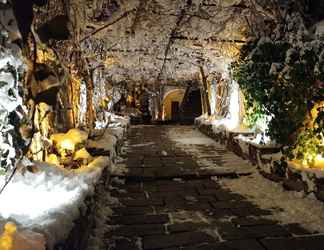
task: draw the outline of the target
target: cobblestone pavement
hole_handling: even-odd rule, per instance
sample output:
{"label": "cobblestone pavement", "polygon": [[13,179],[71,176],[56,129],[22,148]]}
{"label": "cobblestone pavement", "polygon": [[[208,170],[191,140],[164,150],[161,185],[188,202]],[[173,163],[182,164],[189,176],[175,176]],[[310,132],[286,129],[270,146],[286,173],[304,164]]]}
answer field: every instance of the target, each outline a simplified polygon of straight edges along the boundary
{"label": "cobblestone pavement", "polygon": [[[220,147],[216,148],[205,146],[202,151],[209,152],[205,157],[211,157],[216,166],[221,166],[221,170],[213,170],[202,167],[199,162],[203,156],[198,159],[188,150],[184,151],[167,137],[169,126],[140,126],[130,128],[125,155],[127,159],[125,163],[128,173],[113,175],[125,181],[125,183],[115,183],[111,192],[112,196],[118,198],[120,204],[113,207],[113,215],[108,223],[112,228],[107,236],[109,243],[108,249],[124,250],[133,249],[204,250],[324,250],[324,236],[311,234],[297,224],[282,225],[275,221],[263,217],[276,212],[277,208],[266,210],[262,209],[250,202],[244,197],[225,188],[213,177],[222,178],[240,178],[240,174],[247,175],[251,167],[231,153]],[[242,165],[246,170],[246,172],[236,166]],[[189,130],[193,127],[184,126],[183,129]]]}

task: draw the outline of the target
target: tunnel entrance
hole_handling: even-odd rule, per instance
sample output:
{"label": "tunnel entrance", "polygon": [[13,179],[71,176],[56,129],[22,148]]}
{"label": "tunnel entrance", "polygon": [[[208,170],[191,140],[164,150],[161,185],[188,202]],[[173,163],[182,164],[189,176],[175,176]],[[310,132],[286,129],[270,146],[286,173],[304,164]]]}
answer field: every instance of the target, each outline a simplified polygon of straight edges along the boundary
{"label": "tunnel entrance", "polygon": [[[324,237],[324,181],[324,4],[314,0],[88,0],[0,0],[0,248],[22,238],[30,230],[39,236],[38,247],[31,241],[20,247],[8,246],[10,250],[85,250],[86,244],[90,250],[159,250],[233,249],[238,250],[323,250]],[[298,193],[292,197],[286,190]]]}
{"label": "tunnel entrance", "polygon": [[174,122],[178,122],[180,117],[180,113],[179,106],[180,105],[178,101],[172,101],[171,106],[171,120]]}

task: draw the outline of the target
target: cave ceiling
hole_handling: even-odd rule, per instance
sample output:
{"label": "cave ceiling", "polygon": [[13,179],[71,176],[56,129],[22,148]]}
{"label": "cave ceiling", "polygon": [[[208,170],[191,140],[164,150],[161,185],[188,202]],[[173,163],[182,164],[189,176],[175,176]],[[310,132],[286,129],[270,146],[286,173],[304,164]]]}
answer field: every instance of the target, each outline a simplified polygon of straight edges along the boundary
{"label": "cave ceiling", "polygon": [[73,25],[75,39],[79,42],[80,46],[88,61],[94,65],[104,65],[106,74],[114,81],[130,81],[135,82],[158,83],[174,82],[195,79],[199,73],[201,65],[207,74],[214,72],[223,72],[230,61],[238,55],[240,46],[255,32],[255,28],[266,20],[274,20],[276,12],[267,5],[263,6],[263,1],[213,0],[98,0],[94,1],[74,0],[75,8],[71,7],[74,16]]}

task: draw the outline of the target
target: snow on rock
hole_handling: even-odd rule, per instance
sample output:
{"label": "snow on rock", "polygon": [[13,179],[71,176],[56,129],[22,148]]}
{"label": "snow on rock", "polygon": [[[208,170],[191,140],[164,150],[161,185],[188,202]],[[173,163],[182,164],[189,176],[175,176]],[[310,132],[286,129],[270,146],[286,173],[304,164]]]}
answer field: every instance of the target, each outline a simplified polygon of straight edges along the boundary
{"label": "snow on rock", "polygon": [[[119,116],[109,112],[106,112],[107,121],[101,122],[96,120],[96,130],[97,131],[93,132],[101,137],[98,141],[88,140],[88,147],[102,149],[106,151],[110,150],[112,160],[116,159],[117,153],[117,149],[116,145],[121,142],[125,135],[127,129],[130,123],[129,117]],[[101,134],[103,129],[105,134]]]}
{"label": "snow on rock", "polygon": [[196,118],[195,119],[195,124],[200,125],[210,125],[213,118],[214,120],[214,117],[212,116],[208,116],[208,114],[206,113],[204,114],[203,114],[200,116]]}
{"label": "snow on rock", "polygon": [[118,116],[118,115],[109,112],[105,112],[105,121],[96,121],[96,129],[102,129],[107,127],[108,125],[108,128],[115,128],[117,127],[122,128],[124,129],[128,127],[130,123],[130,121],[129,117]]}
{"label": "snow on rock", "polygon": [[88,138],[88,133],[84,131],[77,129],[70,129],[66,134],[60,133],[51,135],[50,139],[51,139],[56,146],[58,150],[61,149],[66,149],[74,151],[76,145],[85,143],[85,142]]}
{"label": "snow on rock", "polygon": [[[15,160],[17,147],[15,140],[16,135],[15,128],[18,124],[14,124],[10,121],[9,116],[15,112],[20,121],[22,115],[17,111],[18,108],[23,106],[22,103],[22,98],[19,93],[19,88],[20,82],[17,81],[21,76],[24,70],[24,65],[20,55],[10,49],[4,47],[0,45],[1,50],[0,53],[0,158],[1,164],[0,169],[6,170],[13,168]],[[0,10],[0,16],[2,19],[3,10]]]}
{"label": "snow on rock", "polygon": [[116,146],[117,140],[116,136],[112,135],[108,132],[106,131],[99,140],[88,140],[87,144],[87,148],[93,148],[102,149],[110,152],[110,156],[113,160],[115,158],[117,153],[116,150]]}
{"label": "snow on rock", "polygon": [[315,35],[317,39],[323,39],[324,37],[324,20],[320,22],[318,22],[315,26]]}
{"label": "snow on rock", "polygon": [[[209,116],[205,114],[195,119],[195,122],[198,126],[203,125],[211,125],[213,133],[217,134],[221,133],[227,135],[230,133],[236,133],[241,134],[235,137],[235,138],[242,147],[242,149],[246,151],[246,147],[250,144],[259,147],[267,148],[271,147],[278,147],[282,146],[278,144],[265,134],[265,132],[267,129],[267,125],[271,119],[271,117],[264,117],[258,121],[254,128],[247,128],[243,125],[238,125],[234,126],[235,123],[231,122],[228,118],[222,118],[213,116]],[[252,138],[250,135],[253,133],[254,135]],[[245,136],[247,133],[249,136]]]}
{"label": "snow on rock", "polygon": [[[100,177],[104,168],[110,164],[109,157],[98,157],[86,167],[72,171],[68,171],[59,167],[45,163],[39,162],[35,163],[36,171],[32,172],[26,171],[20,171],[14,175],[12,180],[0,196],[0,216],[5,220],[10,220],[19,223],[20,227],[24,229],[27,228],[34,231],[43,233],[46,237],[47,244],[49,249],[53,249],[54,244],[67,238],[69,233],[73,226],[73,222],[79,217],[80,211],[84,205],[84,201],[87,196],[93,194],[94,188]],[[4,184],[5,180],[5,176],[0,176],[0,186]]]}
{"label": "snow on rock", "polygon": [[240,135],[236,136],[235,138],[239,143],[240,145],[249,144],[253,145],[260,148],[278,148],[282,146],[278,144],[266,137],[263,137],[262,134],[257,134],[257,136],[255,137]]}
{"label": "snow on rock", "polygon": [[215,143],[214,140],[206,136],[202,136],[202,135],[199,131],[195,130],[191,130],[185,131],[185,132],[177,129],[170,129],[168,132],[168,137],[172,140],[179,144],[190,145],[212,145]]}
{"label": "snow on rock", "polygon": [[75,152],[73,160],[79,160],[88,161],[88,164],[91,160],[92,162],[92,157],[89,153],[85,148],[83,148]]}
{"label": "snow on rock", "polygon": [[107,128],[107,132],[112,135],[113,135],[119,140],[121,140],[124,136],[125,131],[124,128],[120,127],[115,127],[117,128]]}
{"label": "snow on rock", "polygon": [[[94,189],[106,167],[114,168],[111,158],[101,156],[96,158],[86,166],[78,169],[68,170],[58,166],[42,162],[26,163],[13,177],[11,181],[0,196],[0,221],[12,221],[19,225],[18,232],[24,232],[26,230],[43,233],[46,242],[46,248],[52,250],[56,243],[63,241],[67,238],[74,225],[74,221],[78,219],[85,207],[84,200],[90,195],[94,195]],[[89,140],[87,146],[105,149],[111,151],[113,156],[116,154],[115,149],[117,141],[116,136],[112,135],[110,130],[106,130],[101,139],[97,141]],[[57,135],[57,142],[63,141],[67,138],[71,140],[73,144],[84,144],[88,135],[82,131],[74,129],[69,131],[67,134]],[[102,221],[105,216],[111,214],[109,207],[100,207],[97,212]],[[88,158],[89,155],[85,148],[81,148],[75,155],[78,159]],[[116,201],[107,196],[103,198],[102,204],[109,204]],[[107,231],[107,228],[98,229],[96,240],[102,238],[101,233]],[[4,185],[6,178],[5,176],[0,176],[0,186]],[[26,249],[40,250],[45,248],[39,248],[35,247]],[[27,167],[28,163],[32,165]]]}

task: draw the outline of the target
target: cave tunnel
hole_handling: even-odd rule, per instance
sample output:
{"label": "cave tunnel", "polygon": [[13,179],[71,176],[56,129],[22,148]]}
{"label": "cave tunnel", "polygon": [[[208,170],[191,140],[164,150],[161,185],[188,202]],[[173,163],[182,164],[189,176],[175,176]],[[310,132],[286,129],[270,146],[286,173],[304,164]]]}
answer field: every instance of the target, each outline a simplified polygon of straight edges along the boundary
{"label": "cave tunnel", "polygon": [[0,250],[324,250],[324,1],[301,0],[22,0],[0,0]]}

